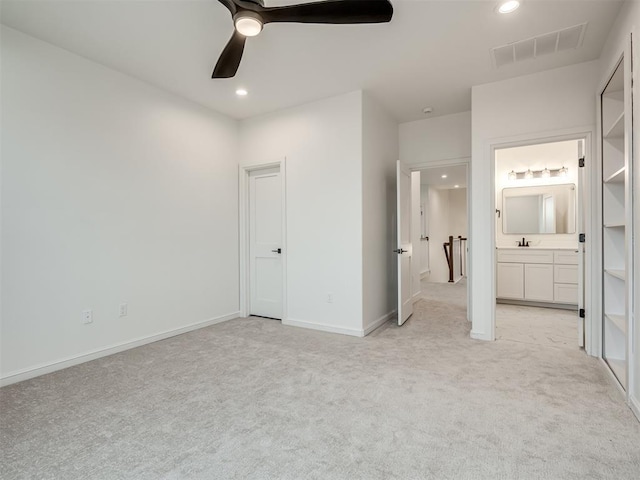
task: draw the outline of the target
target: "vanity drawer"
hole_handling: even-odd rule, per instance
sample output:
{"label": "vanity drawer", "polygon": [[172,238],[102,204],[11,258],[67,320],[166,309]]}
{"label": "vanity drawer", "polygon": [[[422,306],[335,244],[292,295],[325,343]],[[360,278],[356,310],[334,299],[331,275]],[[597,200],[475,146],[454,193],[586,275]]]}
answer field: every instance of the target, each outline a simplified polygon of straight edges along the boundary
{"label": "vanity drawer", "polygon": [[504,263],[521,263],[544,264],[554,264],[554,251],[550,250],[530,250],[525,247],[520,250],[513,249],[503,250],[497,250],[497,261]]}
{"label": "vanity drawer", "polygon": [[559,303],[570,304],[574,305],[578,303],[578,289],[577,285],[571,284],[562,284],[556,283],[554,286],[554,302]]}
{"label": "vanity drawer", "polygon": [[571,265],[578,265],[578,251],[570,250],[564,251],[554,251],[554,263],[558,264]]}
{"label": "vanity drawer", "polygon": [[578,265],[554,265],[554,283],[573,284],[578,284]]}

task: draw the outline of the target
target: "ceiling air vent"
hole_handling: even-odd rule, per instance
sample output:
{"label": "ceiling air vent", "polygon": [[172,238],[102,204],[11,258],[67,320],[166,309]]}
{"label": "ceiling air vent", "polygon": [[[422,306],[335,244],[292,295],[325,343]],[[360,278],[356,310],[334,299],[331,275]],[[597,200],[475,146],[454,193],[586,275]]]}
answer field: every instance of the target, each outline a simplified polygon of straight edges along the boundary
{"label": "ceiling air vent", "polygon": [[496,68],[522,61],[536,58],[540,56],[578,48],[582,46],[584,35],[586,29],[587,23],[581,24],[512,43],[502,46],[492,48],[492,57]]}

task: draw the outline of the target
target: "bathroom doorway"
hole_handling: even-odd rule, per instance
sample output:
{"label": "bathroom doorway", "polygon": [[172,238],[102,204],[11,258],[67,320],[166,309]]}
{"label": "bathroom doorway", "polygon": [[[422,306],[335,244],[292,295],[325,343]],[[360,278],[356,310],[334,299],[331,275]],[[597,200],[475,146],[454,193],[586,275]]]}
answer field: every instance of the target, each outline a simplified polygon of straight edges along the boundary
{"label": "bathroom doorway", "polygon": [[496,328],[495,337],[497,341],[510,341],[562,348],[577,349],[585,346],[584,303],[585,276],[584,271],[584,221],[584,168],[587,151],[586,137],[582,136],[495,148],[495,172]]}

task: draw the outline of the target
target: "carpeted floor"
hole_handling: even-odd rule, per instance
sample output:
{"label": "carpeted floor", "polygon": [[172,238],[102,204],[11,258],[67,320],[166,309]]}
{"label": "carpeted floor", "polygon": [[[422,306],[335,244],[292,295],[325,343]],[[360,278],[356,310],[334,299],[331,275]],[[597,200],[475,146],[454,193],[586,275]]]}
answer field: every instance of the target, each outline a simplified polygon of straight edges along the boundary
{"label": "carpeted floor", "polygon": [[441,301],[428,296],[417,304],[414,316],[400,329],[390,322],[363,339],[282,326],[278,321],[254,318],[235,320],[0,389],[0,479],[12,479],[498,479],[638,479],[640,470],[640,426],[623,402],[599,361],[575,349],[504,340],[488,343],[469,339],[464,302]]}

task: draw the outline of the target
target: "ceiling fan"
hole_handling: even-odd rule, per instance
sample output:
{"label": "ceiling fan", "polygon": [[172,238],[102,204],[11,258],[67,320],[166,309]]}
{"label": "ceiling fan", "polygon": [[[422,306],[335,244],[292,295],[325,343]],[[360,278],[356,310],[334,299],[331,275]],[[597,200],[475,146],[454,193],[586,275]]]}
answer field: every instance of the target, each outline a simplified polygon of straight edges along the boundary
{"label": "ceiling fan", "polygon": [[285,22],[292,23],[343,24],[385,23],[390,21],[393,15],[393,8],[389,0],[329,0],[295,5],[274,7],[264,7],[264,0],[219,0],[231,13],[234,23],[235,29],[231,38],[222,52],[212,74],[212,78],[230,78],[235,76],[239,66],[247,37],[255,36],[261,32],[264,25],[271,23]]}

